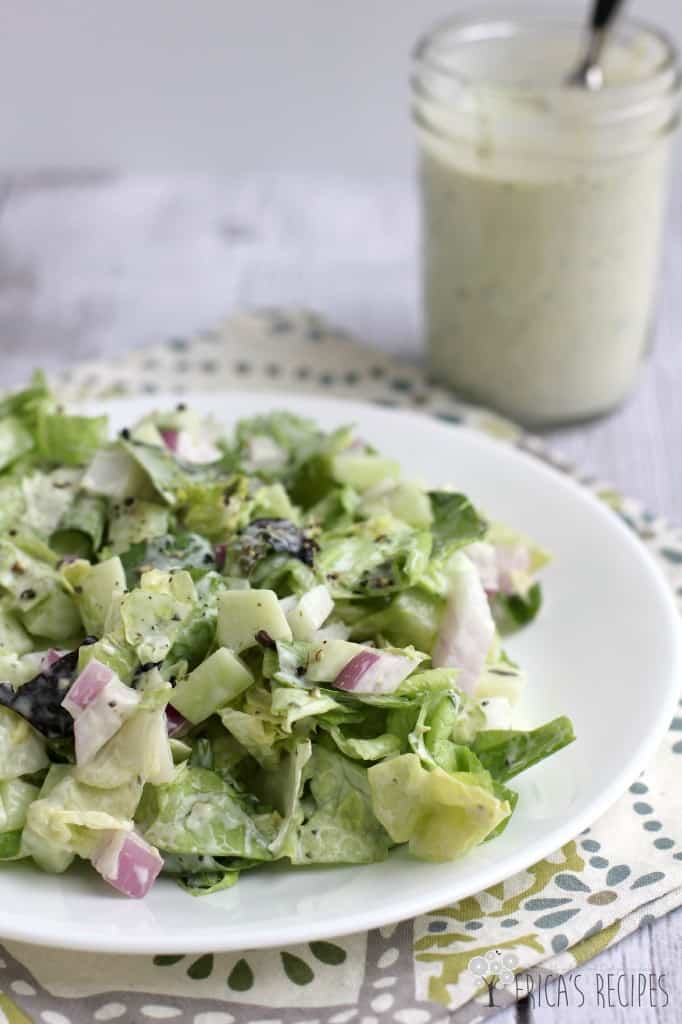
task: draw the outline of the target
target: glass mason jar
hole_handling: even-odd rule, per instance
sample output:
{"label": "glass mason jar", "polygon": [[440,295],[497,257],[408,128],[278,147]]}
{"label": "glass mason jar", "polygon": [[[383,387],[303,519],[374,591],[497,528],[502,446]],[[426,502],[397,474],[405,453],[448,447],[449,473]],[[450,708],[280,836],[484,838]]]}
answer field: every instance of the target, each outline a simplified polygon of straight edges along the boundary
{"label": "glass mason jar", "polygon": [[510,15],[477,12],[456,17],[435,28],[415,47],[412,79],[412,106],[420,144],[425,318],[431,365],[437,376],[466,397],[490,404],[527,424],[548,425],[596,415],[616,406],[629,392],[652,330],[672,134],[679,118],[680,75],[677,53],[661,32],[633,20],[622,19],[612,28],[603,62],[606,85],[597,93],[566,85],[565,78],[577,60],[583,31],[576,17],[529,10]]}

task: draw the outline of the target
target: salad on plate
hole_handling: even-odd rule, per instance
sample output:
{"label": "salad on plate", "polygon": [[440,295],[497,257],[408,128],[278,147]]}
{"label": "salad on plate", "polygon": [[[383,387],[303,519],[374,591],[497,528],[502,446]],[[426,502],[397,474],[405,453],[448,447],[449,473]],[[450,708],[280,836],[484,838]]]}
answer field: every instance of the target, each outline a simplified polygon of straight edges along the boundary
{"label": "salad on plate", "polygon": [[107,418],[73,415],[62,408],[38,374],[28,388],[0,399],[0,862],[29,859],[42,871],[63,873],[78,859],[88,861],[106,882],[129,897],[143,897],[162,871],[194,895],[226,889],[244,872],[281,860],[294,867],[382,861],[396,845],[428,861],[457,858],[504,830],[516,806],[513,777],[573,741],[571,722],[564,716],[530,730],[513,727],[513,709],[525,684],[522,669],[505,653],[503,637],[533,620],[542,602],[537,575],[549,556],[516,529],[486,519],[457,488],[402,479],[399,464],[377,452],[351,425],[325,434],[315,423],[283,411],[240,421],[230,433],[183,405],[149,415],[109,440]]}

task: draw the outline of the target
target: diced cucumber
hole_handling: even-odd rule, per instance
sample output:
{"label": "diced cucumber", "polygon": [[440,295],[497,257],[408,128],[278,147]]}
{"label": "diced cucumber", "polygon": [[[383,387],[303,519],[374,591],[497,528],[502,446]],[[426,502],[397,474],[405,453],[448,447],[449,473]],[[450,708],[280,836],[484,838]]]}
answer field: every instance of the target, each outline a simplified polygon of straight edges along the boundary
{"label": "diced cucumber", "polygon": [[113,595],[123,592],[126,588],[125,573],[120,558],[116,556],[94,566],[83,577],[80,583],[80,612],[86,631],[90,634],[101,636],[104,630],[104,625]]}
{"label": "diced cucumber", "polygon": [[194,724],[201,722],[230,702],[253,683],[253,676],[239,658],[226,647],[221,647],[202,663],[184,679],[177,684],[170,697],[169,703],[187,719]]}
{"label": "diced cucumber", "polygon": [[34,636],[44,637],[55,642],[59,642],[76,637],[82,630],[81,617],[72,598],[61,589],[55,589],[50,592],[45,600],[24,613],[23,620],[27,630]]}
{"label": "diced cucumber", "polygon": [[403,647],[412,644],[419,650],[430,652],[434,646],[445,603],[444,598],[431,594],[417,585],[396,595],[388,606],[368,616],[361,618],[352,627],[352,634],[356,640],[368,639],[378,633],[382,634],[389,642],[398,647]]}
{"label": "diced cucumber", "polygon": [[293,639],[292,632],[274,591],[253,589],[251,590],[227,591],[220,595],[218,602],[218,614],[217,637],[220,644],[238,653],[257,644],[256,634],[263,630],[274,641],[289,641]]}
{"label": "diced cucumber", "polygon": [[334,603],[326,586],[322,584],[304,593],[292,607],[284,610],[295,640],[309,641],[330,615],[334,607]]}
{"label": "diced cucumber", "polygon": [[357,655],[370,649],[367,646],[340,639],[329,638],[312,645],[306,676],[310,682],[333,682],[347,663]]}
{"label": "diced cucumber", "polygon": [[21,655],[33,649],[33,643],[15,614],[0,608],[0,652]]}
{"label": "diced cucumber", "polygon": [[349,485],[361,493],[389,478],[396,479],[400,476],[400,465],[395,461],[381,456],[368,454],[340,454],[333,457],[331,462],[333,478],[340,483]]}

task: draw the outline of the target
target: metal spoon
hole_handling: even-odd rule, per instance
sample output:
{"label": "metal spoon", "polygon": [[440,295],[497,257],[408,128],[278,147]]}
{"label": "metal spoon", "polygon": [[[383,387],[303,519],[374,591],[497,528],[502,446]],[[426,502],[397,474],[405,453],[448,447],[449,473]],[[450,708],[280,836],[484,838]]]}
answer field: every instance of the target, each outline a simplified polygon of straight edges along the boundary
{"label": "metal spoon", "polygon": [[585,88],[590,91],[599,91],[604,85],[604,76],[600,61],[610,24],[621,5],[623,0],[595,0],[592,10],[589,25],[589,33],[585,51],[574,71],[568,76],[567,84]]}

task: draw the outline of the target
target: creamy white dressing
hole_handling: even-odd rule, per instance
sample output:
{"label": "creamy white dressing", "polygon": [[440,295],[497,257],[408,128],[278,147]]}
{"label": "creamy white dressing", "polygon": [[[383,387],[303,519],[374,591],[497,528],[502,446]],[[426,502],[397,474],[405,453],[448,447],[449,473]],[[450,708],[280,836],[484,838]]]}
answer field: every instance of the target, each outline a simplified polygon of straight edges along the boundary
{"label": "creamy white dressing", "polygon": [[596,96],[562,86],[559,73],[572,65],[578,46],[578,32],[545,28],[546,40],[534,32],[478,40],[432,37],[438,73],[417,68],[414,110],[420,131],[424,246],[424,296],[429,350],[434,371],[466,396],[489,403],[526,422],[549,423],[592,415],[614,406],[627,395],[647,345],[655,309],[657,277],[671,128],[676,120],[678,89],[672,68],[665,81],[653,82],[669,55],[663,40],[637,28],[615,38],[608,52],[606,89]]}

